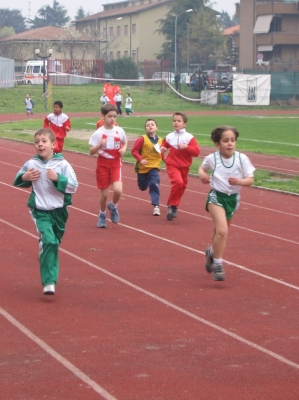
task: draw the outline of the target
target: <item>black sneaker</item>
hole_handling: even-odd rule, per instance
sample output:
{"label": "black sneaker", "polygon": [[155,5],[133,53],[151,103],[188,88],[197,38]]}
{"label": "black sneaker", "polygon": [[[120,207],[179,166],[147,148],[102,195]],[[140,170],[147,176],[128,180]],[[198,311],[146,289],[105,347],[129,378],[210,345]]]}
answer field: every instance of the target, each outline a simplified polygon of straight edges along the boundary
{"label": "black sneaker", "polygon": [[168,221],[172,221],[174,217],[173,210],[172,206],[170,205],[168,206],[167,219]]}
{"label": "black sneaker", "polygon": [[220,263],[220,265],[217,265],[213,264],[212,267],[212,276],[215,281],[223,281],[225,280],[225,276],[223,267]]}
{"label": "black sneaker", "polygon": [[213,254],[211,250],[211,246],[208,246],[205,251],[206,259],[205,267],[207,272],[210,273],[214,270],[212,268],[213,262]]}
{"label": "black sneaker", "polygon": [[177,216],[177,207],[175,206],[171,206],[172,208],[172,212],[173,218],[176,218]]}

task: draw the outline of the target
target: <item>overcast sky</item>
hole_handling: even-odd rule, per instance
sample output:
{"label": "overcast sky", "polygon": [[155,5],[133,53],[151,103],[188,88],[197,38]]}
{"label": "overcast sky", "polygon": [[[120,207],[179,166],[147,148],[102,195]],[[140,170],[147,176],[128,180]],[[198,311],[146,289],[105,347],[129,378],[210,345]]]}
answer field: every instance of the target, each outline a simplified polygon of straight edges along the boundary
{"label": "overcast sky", "polygon": [[[101,0],[97,2],[97,0],[58,0],[59,4],[64,6],[68,10],[68,14],[73,20],[78,10],[82,5],[83,10],[92,14],[102,11],[102,5],[110,2],[113,3],[117,2],[117,0]],[[52,5],[54,0],[23,0],[21,3],[20,0],[11,0],[4,5],[1,5],[0,8],[5,8],[22,10],[22,15],[27,18],[30,14],[30,18],[33,19],[38,10],[45,5]],[[235,14],[235,4],[238,0],[212,0],[213,6],[214,9],[221,12],[223,10],[228,12],[231,17]]]}

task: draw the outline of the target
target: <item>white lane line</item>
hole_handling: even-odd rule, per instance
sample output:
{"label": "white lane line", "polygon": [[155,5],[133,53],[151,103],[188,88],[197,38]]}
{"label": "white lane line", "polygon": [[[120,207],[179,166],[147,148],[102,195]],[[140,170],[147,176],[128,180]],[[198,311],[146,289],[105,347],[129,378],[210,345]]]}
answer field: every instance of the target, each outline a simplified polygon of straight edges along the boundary
{"label": "white lane line", "polygon": [[[296,363],[274,352],[269,350],[234,333],[188,311],[168,301],[163,298],[132,283],[131,282],[112,273],[75,254],[64,249],[60,248],[60,251],[77,260],[93,268],[118,281],[138,291],[171,308],[195,320],[232,338],[250,347],[276,359],[281,362],[295,369],[299,369],[299,364]],[[0,221],[19,231],[37,239],[38,237],[12,224],[0,219]],[[186,246],[182,246],[188,249],[192,249]],[[35,339],[39,339],[35,335]],[[44,342],[40,341],[43,345]],[[172,241],[168,240],[166,241],[170,242]]]}
{"label": "white lane line", "polygon": [[38,337],[23,325],[1,307],[0,308],[0,314],[7,320],[17,328],[25,335],[39,346],[46,352],[76,376],[82,381],[84,382],[96,392],[101,395],[104,399],[109,400],[118,400],[95,382],[95,381],[91,379],[84,373],[65,358],[57,352],[51,347]]}

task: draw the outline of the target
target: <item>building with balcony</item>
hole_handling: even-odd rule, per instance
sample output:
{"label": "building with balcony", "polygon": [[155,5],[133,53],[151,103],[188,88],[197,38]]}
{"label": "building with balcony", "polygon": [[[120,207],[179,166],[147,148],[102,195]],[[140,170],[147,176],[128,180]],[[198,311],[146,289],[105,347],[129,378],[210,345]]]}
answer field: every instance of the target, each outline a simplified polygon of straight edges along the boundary
{"label": "building with balcony", "polygon": [[292,0],[240,0],[236,14],[240,19],[239,56],[239,67],[242,69],[258,70],[265,69],[271,71],[299,71],[299,2]]}

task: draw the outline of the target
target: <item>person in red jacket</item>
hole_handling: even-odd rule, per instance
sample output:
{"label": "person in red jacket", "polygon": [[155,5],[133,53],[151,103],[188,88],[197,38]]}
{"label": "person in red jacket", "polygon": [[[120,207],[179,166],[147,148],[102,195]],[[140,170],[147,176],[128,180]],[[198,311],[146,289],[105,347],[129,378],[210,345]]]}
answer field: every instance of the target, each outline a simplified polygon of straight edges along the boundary
{"label": "person in red jacket", "polygon": [[189,169],[192,162],[192,157],[198,157],[200,153],[200,148],[194,136],[186,131],[186,127],[188,119],[187,114],[180,112],[175,112],[173,115],[173,126],[175,130],[167,135],[162,141],[161,152],[163,154],[168,151],[169,152],[165,160],[168,175],[171,182],[171,191],[167,203],[168,207],[167,220],[170,221],[177,217],[177,208],[179,205],[182,197],[187,186]]}
{"label": "person in red jacket", "polygon": [[49,114],[44,120],[44,128],[50,128],[56,136],[56,144],[54,149],[54,153],[61,153],[63,148],[64,139],[67,134],[71,129],[71,124],[68,116],[62,112],[63,107],[63,103],[60,101],[55,101],[53,105],[53,113]]}

